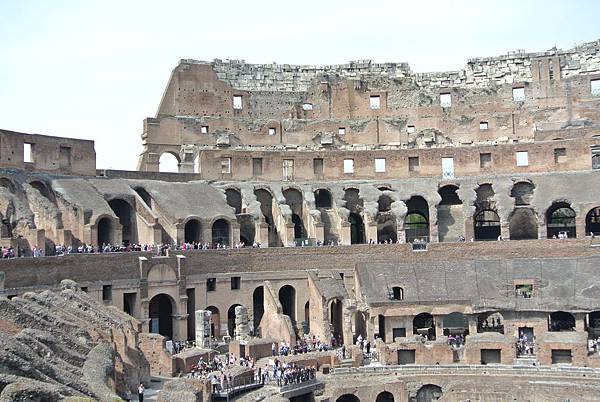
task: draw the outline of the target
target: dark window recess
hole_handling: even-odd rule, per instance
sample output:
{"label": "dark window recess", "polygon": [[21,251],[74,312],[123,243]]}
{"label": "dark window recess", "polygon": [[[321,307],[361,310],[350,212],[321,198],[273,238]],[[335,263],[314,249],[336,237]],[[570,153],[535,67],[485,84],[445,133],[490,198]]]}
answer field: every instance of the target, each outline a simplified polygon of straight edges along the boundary
{"label": "dark window recess", "polygon": [[570,349],[552,349],[551,352],[552,364],[568,364],[572,363],[572,353]]}
{"label": "dark window recess", "polygon": [[491,153],[481,153],[480,156],[480,168],[483,169],[489,168],[491,167],[492,159]]}
{"label": "dark window recess", "polygon": [[86,292],[87,294],[88,290],[88,287],[81,287],[81,289],[80,287],[81,291]]}
{"label": "dark window recess", "polygon": [[112,299],[112,285],[103,285],[102,292],[102,300],[105,301],[111,301]]}
{"label": "dark window recess", "polygon": [[555,163],[562,163],[566,162],[567,153],[566,148],[555,148],[554,151],[554,157]]}
{"label": "dark window recess", "polygon": [[208,278],[206,284],[207,291],[215,291],[216,289],[216,278]]}
{"label": "dark window recess", "polygon": [[253,176],[259,176],[263,174],[263,159],[261,158],[253,158],[252,161]]}
{"label": "dark window recess", "polygon": [[133,316],[134,315],[137,296],[137,295],[136,291],[131,293],[124,293],[123,298],[123,311],[128,314]]}
{"label": "dark window recess", "polygon": [[315,158],[317,159],[313,159],[313,170],[315,175],[322,175],[324,171],[323,160],[324,159],[319,158]]}
{"label": "dark window recess", "polygon": [[406,337],[406,328],[393,328],[393,339]]}
{"label": "dark window recess", "polygon": [[235,277],[231,277],[231,289],[234,290],[239,290],[241,286],[241,277],[237,276],[233,276]]}
{"label": "dark window recess", "polygon": [[408,159],[408,163],[409,171],[411,172],[415,172],[419,170],[419,158],[417,157],[409,157]]}
{"label": "dark window recess", "polygon": [[400,365],[415,364],[415,350],[398,350],[398,364]]}

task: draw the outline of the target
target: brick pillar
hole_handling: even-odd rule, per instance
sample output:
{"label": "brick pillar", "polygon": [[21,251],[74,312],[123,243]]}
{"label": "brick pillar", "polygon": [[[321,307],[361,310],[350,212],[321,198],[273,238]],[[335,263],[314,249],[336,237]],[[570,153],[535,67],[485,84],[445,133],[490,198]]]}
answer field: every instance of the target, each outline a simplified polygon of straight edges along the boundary
{"label": "brick pillar", "polygon": [[347,222],[342,222],[341,224],[340,231],[339,236],[340,234],[340,240],[343,245],[350,245],[351,243],[351,227],[349,223]]}
{"label": "brick pillar", "polygon": [[377,242],[377,224],[374,222],[367,222],[369,223],[365,223],[365,239],[367,243],[371,239]]}
{"label": "brick pillar", "polygon": [[321,240],[321,242],[324,242],[325,238],[324,233],[324,224],[320,222],[314,224],[315,239],[317,240]]}
{"label": "brick pillar", "polygon": [[[269,233],[268,224],[264,222],[257,222],[255,225],[255,241],[261,244],[261,247],[268,247],[269,241]],[[252,246],[252,244],[248,245],[245,246]]]}

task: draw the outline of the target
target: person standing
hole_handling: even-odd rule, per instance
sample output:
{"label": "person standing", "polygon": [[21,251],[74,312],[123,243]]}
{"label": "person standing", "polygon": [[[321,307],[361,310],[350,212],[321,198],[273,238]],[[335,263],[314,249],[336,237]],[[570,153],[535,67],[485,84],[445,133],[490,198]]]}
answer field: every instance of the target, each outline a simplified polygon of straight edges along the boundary
{"label": "person standing", "polygon": [[139,402],[143,402],[145,388],[143,384],[144,383],[140,383],[139,387],[138,388],[138,400]]}

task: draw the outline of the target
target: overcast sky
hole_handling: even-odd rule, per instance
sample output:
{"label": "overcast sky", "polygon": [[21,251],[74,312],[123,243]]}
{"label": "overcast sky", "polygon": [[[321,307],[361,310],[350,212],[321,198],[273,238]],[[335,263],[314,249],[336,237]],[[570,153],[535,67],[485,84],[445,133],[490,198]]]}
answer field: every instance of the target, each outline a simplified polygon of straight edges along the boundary
{"label": "overcast sky", "polygon": [[18,131],[95,140],[98,168],[135,169],[141,146],[142,119],[155,114],[170,72],[183,57],[203,60],[222,59],[244,59],[249,63],[336,64],[359,59],[408,62],[414,72],[454,70],[462,68],[470,57],[502,55],[511,50],[543,51],[556,46],[563,49],[600,38],[600,1],[505,0],[499,1],[376,1],[249,0],[175,1],[60,1],[0,0],[0,128]]}

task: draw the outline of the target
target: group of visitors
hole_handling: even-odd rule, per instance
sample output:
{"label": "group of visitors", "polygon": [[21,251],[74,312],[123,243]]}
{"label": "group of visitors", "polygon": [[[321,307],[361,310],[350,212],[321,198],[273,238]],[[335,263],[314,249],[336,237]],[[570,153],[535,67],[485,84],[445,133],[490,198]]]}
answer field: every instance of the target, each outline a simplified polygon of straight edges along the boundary
{"label": "group of visitors", "polygon": [[522,331],[517,341],[517,356],[531,356],[535,354],[534,349],[534,341],[533,337],[523,332]]}
{"label": "group of visitors", "polygon": [[449,334],[447,338],[447,342],[450,347],[454,349],[457,349],[463,346],[465,342],[465,338],[464,336],[460,334],[456,335]]}
{"label": "group of visitors", "polygon": [[600,352],[600,335],[598,338],[594,339],[595,338],[588,339],[588,351],[592,353]]}
{"label": "group of visitors", "polygon": [[[299,339],[293,347],[292,347],[284,341],[280,342],[279,349],[274,341],[271,347],[272,356],[282,356],[295,355],[318,351],[321,352],[330,350],[334,345],[330,345],[321,341],[320,337],[315,337],[313,334],[312,338],[306,336]],[[332,337],[332,342],[336,342],[334,337]]]}
{"label": "group of visitors", "polygon": [[16,258],[15,251],[13,247],[12,246],[8,247],[4,246],[2,248],[2,258],[5,259]]}
{"label": "group of visitors", "polygon": [[303,367],[293,363],[282,363],[275,359],[275,363],[273,369],[273,375],[279,387],[285,386],[291,384],[305,382],[316,378],[316,366],[311,366]]}

